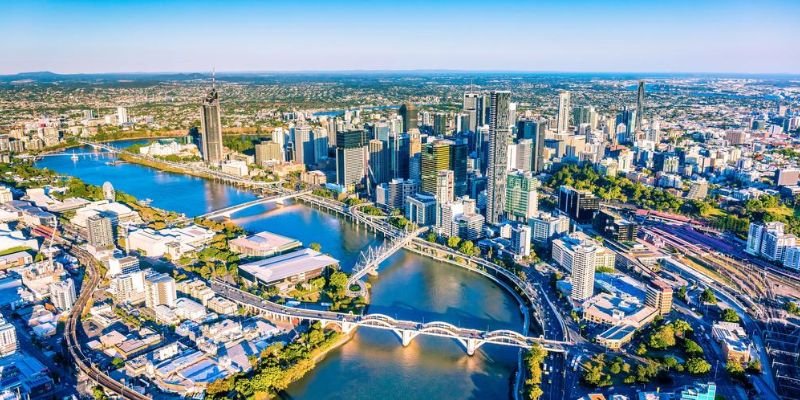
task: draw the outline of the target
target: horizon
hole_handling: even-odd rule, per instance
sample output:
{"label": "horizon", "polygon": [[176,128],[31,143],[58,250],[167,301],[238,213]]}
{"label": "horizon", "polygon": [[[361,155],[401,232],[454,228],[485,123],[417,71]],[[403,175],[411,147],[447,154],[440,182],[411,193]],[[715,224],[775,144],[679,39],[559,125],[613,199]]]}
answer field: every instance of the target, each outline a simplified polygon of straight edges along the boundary
{"label": "horizon", "polygon": [[293,72],[370,71],[476,71],[608,73],[655,73],[748,74],[800,74],[800,54],[791,50],[800,29],[793,18],[800,13],[800,3],[789,0],[768,0],[755,4],[744,0],[695,2],[687,0],[644,2],[578,0],[565,4],[550,0],[525,5],[502,0],[490,5],[473,0],[449,1],[433,4],[417,0],[372,4],[357,0],[334,2],[308,1],[290,4],[269,4],[245,1],[227,3],[174,1],[164,4],[155,1],[94,3],[80,0],[61,2],[43,1],[5,4],[0,20],[0,35],[15,38],[0,43],[0,51],[15,55],[0,65],[0,75],[39,71],[57,71],[62,74],[173,73],[196,70],[198,66],[217,67],[218,71]]}
{"label": "horizon", "polygon": [[715,71],[637,71],[615,70],[602,71],[556,70],[526,70],[434,69],[418,68],[420,69],[358,69],[300,70],[218,70],[214,71],[192,70],[136,71],[98,71],[76,72],[63,72],[47,70],[34,70],[0,74],[0,77],[11,77],[27,75],[46,74],[68,77],[72,76],[107,75],[140,75],[144,76],[153,75],[206,75],[210,77],[214,72],[217,76],[227,76],[266,74],[368,74],[396,73],[401,74],[445,73],[470,74],[506,74],[555,75],[559,74],[570,75],[638,75],[642,76],[651,75],[676,76],[767,76],[800,77],[800,72],[737,72]]}

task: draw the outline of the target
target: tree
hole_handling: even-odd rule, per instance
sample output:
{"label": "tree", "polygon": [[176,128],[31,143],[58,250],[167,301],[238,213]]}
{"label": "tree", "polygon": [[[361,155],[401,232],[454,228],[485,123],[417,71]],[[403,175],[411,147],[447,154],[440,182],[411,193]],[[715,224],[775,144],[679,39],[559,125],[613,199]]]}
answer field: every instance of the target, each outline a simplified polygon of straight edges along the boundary
{"label": "tree", "polygon": [[115,357],[112,361],[112,365],[114,369],[118,369],[125,365],[125,360],[121,358],[117,357]]}
{"label": "tree", "polygon": [[717,300],[713,292],[710,288],[706,288],[702,293],[700,297],[700,300],[705,303],[713,304],[717,304]]}
{"label": "tree", "polygon": [[426,236],[426,240],[429,242],[434,243],[437,241],[437,237],[436,233],[432,232],[429,232]]}
{"label": "tree", "polygon": [[668,370],[674,369],[679,363],[677,359],[675,357],[671,356],[666,356],[663,361],[666,368]]}
{"label": "tree", "polygon": [[792,301],[788,301],[784,306],[786,311],[791,314],[796,315],[800,314],[800,308],[797,303],[796,303]]}
{"label": "tree", "polygon": [[711,366],[708,362],[701,358],[696,357],[692,357],[687,360],[685,364],[687,372],[688,372],[694,375],[702,375],[707,373],[711,370]]}
{"label": "tree", "polygon": [[339,298],[343,296],[347,288],[347,283],[348,279],[346,274],[340,271],[332,272],[328,282],[330,289],[337,298]]}
{"label": "tree", "polygon": [[678,290],[678,297],[684,301],[686,301],[687,297],[687,290],[686,286],[681,286]]}
{"label": "tree", "polygon": [[692,356],[703,356],[704,352],[701,346],[696,342],[690,339],[685,339],[684,344],[684,350],[687,355]]}
{"label": "tree", "polygon": [[762,368],[759,360],[753,359],[748,363],[747,367],[747,371],[751,373],[757,373],[755,374],[761,373]]}
{"label": "tree", "polygon": [[457,248],[461,240],[460,237],[456,236],[451,236],[450,238],[449,236],[447,243],[448,247],[453,248],[453,249]]}
{"label": "tree", "polygon": [[318,252],[321,251],[321,244],[320,244],[316,242],[312,242],[309,246],[311,249]]}
{"label": "tree", "polygon": [[740,378],[744,376],[745,370],[741,363],[733,360],[729,360],[726,365],[726,369],[730,375],[736,378]]}
{"label": "tree", "polygon": [[538,400],[543,394],[543,390],[538,386],[534,386],[529,390],[528,394],[528,398],[531,400]]}
{"label": "tree", "polygon": [[92,388],[92,395],[95,400],[106,400],[109,398],[108,397],[105,393],[102,387],[98,385]]}
{"label": "tree", "polygon": [[665,349],[673,346],[676,344],[675,333],[674,327],[670,324],[665,324],[651,334],[649,338],[649,347],[656,349]]}
{"label": "tree", "polygon": [[674,328],[676,335],[680,337],[685,337],[686,332],[692,332],[693,330],[690,324],[686,321],[682,319],[677,319],[672,324]]}
{"label": "tree", "polygon": [[732,308],[728,308],[724,310],[723,311],[721,315],[722,320],[726,322],[738,323],[740,320],[739,316]]}

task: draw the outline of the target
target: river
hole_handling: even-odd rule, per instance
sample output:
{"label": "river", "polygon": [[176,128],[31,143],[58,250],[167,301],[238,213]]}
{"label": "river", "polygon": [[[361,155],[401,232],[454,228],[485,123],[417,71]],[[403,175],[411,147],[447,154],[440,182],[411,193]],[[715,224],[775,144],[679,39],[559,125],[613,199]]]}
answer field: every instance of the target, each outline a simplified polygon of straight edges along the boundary
{"label": "river", "polygon": [[[283,397],[291,399],[433,399],[446,398],[501,399],[509,397],[517,356],[517,348],[485,345],[470,357],[456,340],[420,336],[404,349],[394,334],[387,331],[360,329],[348,343],[330,353],[313,371],[289,387]],[[438,320],[476,329],[518,329],[523,325],[518,305],[513,297],[493,282],[474,273],[402,250],[383,263],[378,277],[371,278],[372,290],[369,312],[385,314],[397,318],[422,321]],[[251,193],[229,186],[193,177],[163,172],[133,164],[107,165],[110,155],[87,155],[74,162],[69,156],[73,149],[60,156],[45,157],[36,164],[98,185],[109,180],[116,188],[141,199],[150,198],[153,206],[183,213],[190,216],[254,199]],[[355,262],[361,249],[379,241],[374,234],[330,214],[299,204],[285,206],[263,205],[248,208],[231,216],[234,222],[251,232],[266,230],[299,239],[306,245],[312,242],[320,243],[323,251],[339,259],[344,270],[348,270]],[[84,148],[75,148],[76,153],[90,152]],[[121,147],[134,141],[116,143]]]}

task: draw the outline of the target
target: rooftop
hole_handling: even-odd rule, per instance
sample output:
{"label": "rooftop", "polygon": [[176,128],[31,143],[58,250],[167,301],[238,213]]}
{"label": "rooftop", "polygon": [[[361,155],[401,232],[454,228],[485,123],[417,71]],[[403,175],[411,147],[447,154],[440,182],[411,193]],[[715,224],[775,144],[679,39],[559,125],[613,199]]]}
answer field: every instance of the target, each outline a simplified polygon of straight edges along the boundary
{"label": "rooftop", "polygon": [[262,282],[267,283],[277,282],[296,275],[309,272],[320,269],[330,265],[338,264],[339,260],[310,249],[303,249],[297,251],[265,259],[242,265],[239,268],[249,273]]}

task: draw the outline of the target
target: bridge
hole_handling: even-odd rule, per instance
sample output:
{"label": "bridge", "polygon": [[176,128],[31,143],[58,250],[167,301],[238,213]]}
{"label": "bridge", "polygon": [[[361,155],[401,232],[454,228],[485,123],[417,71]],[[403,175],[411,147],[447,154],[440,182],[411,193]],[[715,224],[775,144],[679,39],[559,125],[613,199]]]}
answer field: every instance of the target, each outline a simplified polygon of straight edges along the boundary
{"label": "bridge", "polygon": [[260,198],[240,204],[230,206],[209,212],[198,216],[198,217],[211,219],[223,216],[229,216],[234,213],[256,205],[274,202],[281,202],[293,198],[310,194],[312,190],[304,190],[306,191],[292,192],[280,192],[274,195]]}
{"label": "bridge", "polygon": [[464,347],[468,355],[473,355],[478,348],[485,344],[492,344],[517,347],[527,349],[537,345],[548,351],[563,353],[573,343],[526,336],[514,331],[504,330],[483,331],[478,329],[462,328],[443,321],[434,321],[426,323],[397,319],[381,314],[358,315],[319,310],[304,309],[279,305],[220,281],[214,279],[211,283],[211,289],[218,295],[233,301],[249,311],[277,319],[320,321],[323,326],[338,326],[342,332],[347,333],[358,327],[372,328],[392,331],[399,337],[403,346],[408,346],[414,338],[420,335],[435,336],[455,339]]}
{"label": "bridge", "polygon": [[[375,272],[380,264],[396,252],[410,243],[418,235],[427,231],[429,227],[422,227],[414,231],[385,242],[380,246],[376,247],[370,247],[365,251],[362,250],[359,262],[353,267],[351,275],[348,280],[348,294],[353,297],[359,296],[366,297],[367,293],[366,285],[360,280],[367,274]],[[349,287],[353,285],[359,285],[359,291],[351,291]]]}

